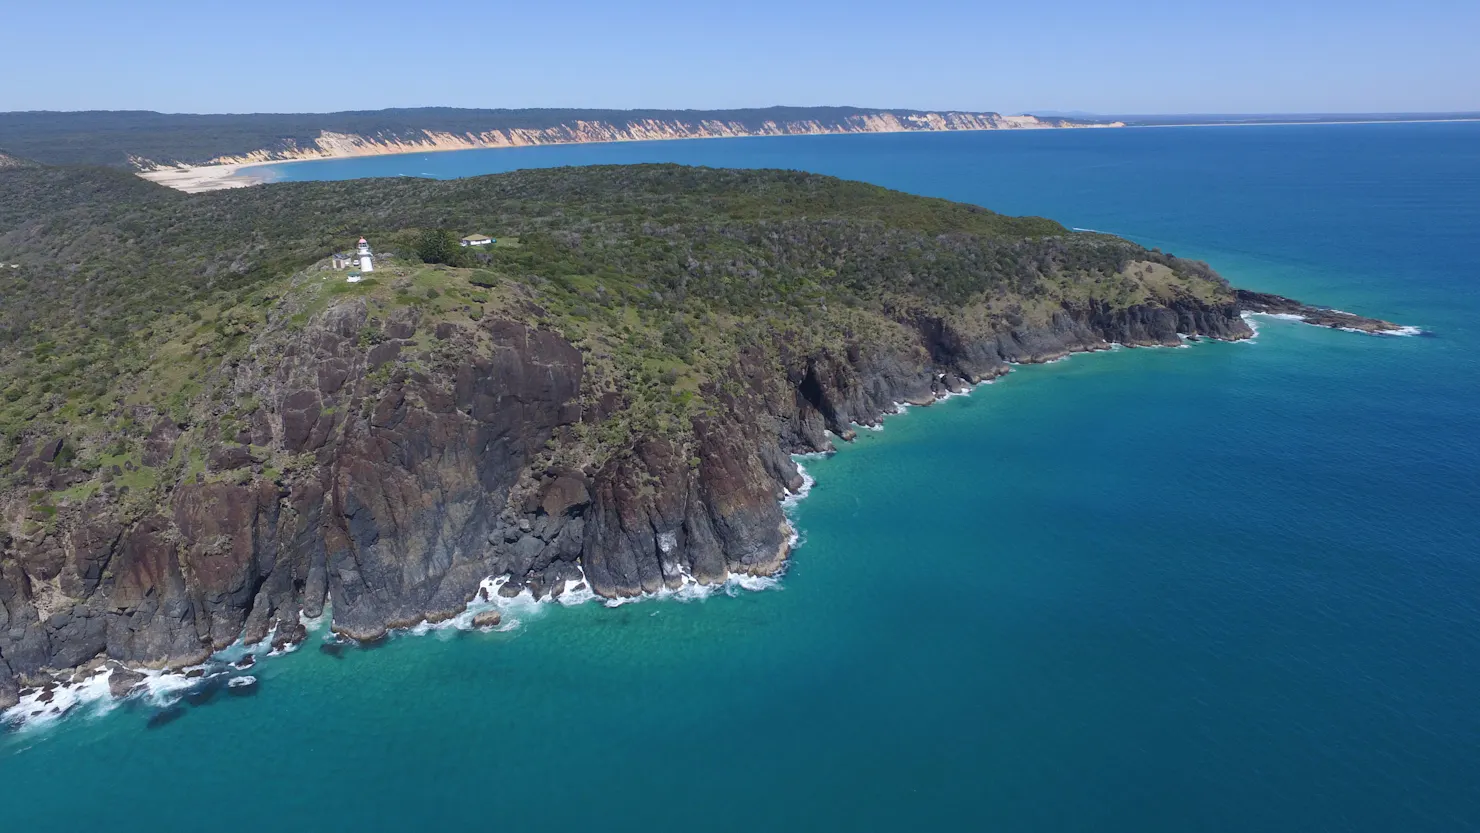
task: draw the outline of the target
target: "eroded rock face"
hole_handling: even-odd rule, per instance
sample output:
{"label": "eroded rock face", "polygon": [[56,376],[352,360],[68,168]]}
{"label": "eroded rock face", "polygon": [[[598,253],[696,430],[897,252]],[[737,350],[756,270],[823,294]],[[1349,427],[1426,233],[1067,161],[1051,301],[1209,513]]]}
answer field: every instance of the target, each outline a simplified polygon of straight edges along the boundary
{"label": "eroded rock face", "polygon": [[487,327],[491,349],[457,368],[450,390],[427,377],[411,377],[382,391],[367,420],[348,427],[335,454],[331,487],[334,521],[343,531],[343,540],[328,552],[329,590],[335,600],[335,626],[348,635],[363,639],[383,632],[386,627],[414,623],[427,615],[454,613],[467,603],[479,580],[511,562],[511,554],[491,546],[513,485],[558,427],[577,421],[579,412],[568,407],[578,395],[582,372],[581,355],[559,336],[511,322],[493,322]]}
{"label": "eroded rock face", "polygon": [[[299,615],[319,616],[332,595],[335,629],[349,637],[372,640],[394,627],[450,617],[464,609],[485,576],[509,576],[502,593],[555,594],[582,577],[596,593],[613,598],[651,592],[690,580],[719,583],[732,574],[771,575],[785,564],[790,533],[777,499],[802,483],[791,453],[829,449],[828,431],[848,439],[854,424],[876,424],[901,401],[923,402],[1006,372],[1011,363],[1045,361],[1074,351],[1104,349],[1110,343],[1175,344],[1183,334],[1232,339],[1250,335],[1235,306],[1182,302],[1117,310],[1094,305],[1060,310],[1046,326],[1009,328],[970,338],[936,316],[900,314],[913,345],[886,349],[849,344],[836,353],[792,354],[781,341],[743,351],[726,383],[704,391],[719,407],[693,422],[691,441],[644,437],[597,468],[538,469],[541,451],[578,425],[620,418],[627,405],[618,393],[582,398],[583,356],[559,335],[511,320],[436,326],[434,348],[417,347],[415,314],[376,324],[355,303],[331,308],[305,330],[262,348],[281,359],[270,366],[242,363],[234,386],[263,405],[207,460],[209,477],[182,477],[163,507],[128,523],[102,495],[42,533],[0,542],[0,707],[14,702],[20,683],[103,656],[135,665],[188,665],[235,641],[297,634]],[[144,452],[157,462],[172,458],[183,427],[162,418],[152,428]],[[289,452],[300,465],[291,475],[265,472],[259,450]],[[52,444],[40,444],[17,459],[40,461]],[[376,343],[361,344],[361,332],[379,326]]]}

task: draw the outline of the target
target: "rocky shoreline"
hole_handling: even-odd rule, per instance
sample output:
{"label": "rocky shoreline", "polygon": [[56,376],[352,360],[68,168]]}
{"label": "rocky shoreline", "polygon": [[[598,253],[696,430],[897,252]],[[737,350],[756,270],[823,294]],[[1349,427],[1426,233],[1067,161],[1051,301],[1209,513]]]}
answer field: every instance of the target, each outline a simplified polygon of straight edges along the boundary
{"label": "rocky shoreline", "polygon": [[[310,476],[294,482],[186,483],[176,490],[171,507],[126,529],[86,513],[62,535],[6,545],[18,556],[0,569],[0,709],[13,707],[24,689],[78,683],[102,667],[137,683],[138,669],[195,667],[229,644],[274,638],[282,649],[305,637],[300,618],[320,616],[333,595],[333,631],[345,639],[374,641],[394,630],[485,612],[476,602],[517,596],[550,600],[573,591],[616,600],[783,571],[794,539],[781,502],[802,490],[805,480],[792,455],[832,451],[832,437],[852,439],[855,425],[876,426],[902,404],[925,405],[1011,371],[1012,365],[1041,363],[1116,346],[1181,346],[1185,339],[1242,340],[1254,335],[1243,314],[1302,310],[1316,323],[1371,332],[1395,331],[1398,325],[1308,307],[1278,296],[1239,292],[1237,303],[1172,302],[1116,310],[1094,303],[1058,311],[1046,327],[999,332],[989,339],[968,339],[937,317],[915,314],[916,350],[793,354],[780,342],[745,353],[719,397],[724,415],[696,422],[698,460],[683,460],[671,444],[649,439],[600,470],[548,470],[520,479],[532,454],[565,427],[598,416],[571,407],[583,372],[579,354],[558,335],[506,320],[482,321],[479,334],[441,330],[440,341],[489,336],[496,348],[443,377],[409,376],[374,396],[354,388],[375,360],[353,342],[366,323],[362,308],[331,311],[280,376],[279,406],[240,438],[244,446],[278,440],[320,460]],[[47,582],[80,601],[67,610],[50,610],[37,582]],[[391,344],[412,339],[419,324],[414,318],[385,322]],[[153,439],[162,455],[172,444],[172,427],[161,423]],[[355,425],[338,424],[343,412],[365,414]]]}
{"label": "rocky shoreline", "polygon": [[[1365,331],[1399,332],[1398,327],[1234,289],[1208,267],[1105,235],[1074,233],[1045,218],[1020,218],[802,173],[645,166],[535,171],[449,182],[378,181],[373,200],[337,183],[304,183],[187,199],[117,171],[7,168],[0,183],[18,204],[34,206],[5,237],[43,277],[74,261],[74,212],[92,210],[90,233],[119,242],[86,260],[88,280],[20,278],[57,294],[6,296],[15,344],[6,348],[4,487],[0,494],[0,704],[109,660],[136,671],[194,667],[236,643],[296,643],[333,598],[332,631],[346,639],[377,641],[393,630],[460,622],[478,597],[546,599],[580,593],[617,601],[771,577],[784,569],[796,538],[782,506],[807,483],[792,455],[826,452],[905,404],[924,405],[1025,365],[1115,346],[1179,346],[1187,339],[1245,340],[1250,312],[1300,310],[1308,319]],[[343,227],[386,228],[387,251],[371,278],[349,282],[321,252]],[[446,212],[519,232],[486,252],[461,252]],[[126,341],[127,322],[156,328]]]}
{"label": "rocky shoreline", "polygon": [[1365,317],[1325,307],[1305,304],[1295,300],[1272,294],[1239,289],[1235,291],[1239,306],[1247,313],[1288,317],[1311,325],[1378,335],[1412,335],[1420,332],[1417,328],[1399,325],[1383,320]]}

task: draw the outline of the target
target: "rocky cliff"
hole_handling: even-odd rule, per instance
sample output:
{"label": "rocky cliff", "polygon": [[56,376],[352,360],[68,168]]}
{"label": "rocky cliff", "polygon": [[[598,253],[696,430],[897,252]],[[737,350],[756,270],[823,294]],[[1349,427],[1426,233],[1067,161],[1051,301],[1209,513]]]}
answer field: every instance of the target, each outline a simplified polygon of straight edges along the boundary
{"label": "rocky cliff", "polygon": [[[158,511],[126,526],[115,519],[107,492],[73,508],[49,534],[5,537],[8,554],[0,580],[0,705],[13,700],[18,686],[102,656],[144,666],[196,663],[241,637],[258,642],[274,627],[289,634],[302,613],[315,617],[333,597],[335,630],[359,639],[461,612],[487,576],[510,576],[506,592],[558,593],[582,580],[603,597],[631,596],[692,580],[714,584],[733,574],[770,575],[785,565],[790,532],[777,500],[801,483],[790,453],[826,450],[856,424],[876,424],[900,402],[921,403],[1007,371],[1012,362],[1038,362],[1111,344],[1176,345],[1184,335],[1236,340],[1251,334],[1232,304],[1179,303],[1114,311],[1093,305],[1058,311],[1046,327],[1002,331],[987,339],[966,339],[937,317],[908,320],[918,339],[909,349],[791,354],[780,341],[751,349],[712,392],[722,407],[694,424],[694,460],[667,439],[640,440],[629,454],[588,469],[531,468],[546,447],[583,421],[602,420],[601,405],[582,407],[582,354],[561,336],[508,319],[486,319],[473,326],[440,325],[430,334],[438,360],[423,371],[397,361],[428,335],[415,314],[374,325],[382,341],[367,349],[359,341],[369,322],[363,303],[331,308],[292,341],[263,344],[284,358],[268,376],[258,366],[239,366],[233,385],[265,395],[263,408],[208,461],[207,472],[183,481]],[[164,418],[150,432],[150,454],[171,457],[181,428]],[[17,464],[44,475],[55,468],[52,446],[25,448]],[[276,451],[301,458],[301,473],[265,471],[261,459]],[[382,383],[371,378],[387,366],[396,368]]]}
{"label": "rocky cliff", "polygon": [[[190,665],[238,639],[301,638],[300,615],[318,616],[332,598],[334,630],[357,640],[461,612],[491,577],[500,593],[544,597],[584,589],[609,599],[783,570],[793,535],[777,501],[802,483],[791,453],[823,451],[906,402],[922,404],[1009,370],[1078,351],[1250,337],[1238,294],[1207,267],[1101,235],[1073,234],[1055,224],[796,173],[707,171],[666,166],[530,172],[456,182],[385,182],[370,194],[323,182],[186,198],[125,176],[100,181],[40,167],[0,174],[10,203],[28,206],[0,244],[20,249],[30,292],[68,292],[66,303],[9,308],[3,350],[4,487],[0,499],[0,707],[14,702],[21,687],[106,661],[153,667]],[[351,284],[323,258],[322,243],[374,222],[388,242],[372,278]],[[445,234],[426,227],[444,218],[522,232],[485,252],[446,252],[457,264],[424,264],[416,246]],[[73,248],[80,213],[113,199],[88,239],[118,244]],[[69,343],[59,317],[75,307],[110,312],[80,321]],[[72,280],[38,281],[49,260],[67,266]],[[123,318],[131,327],[110,334],[100,317]],[[285,251],[319,252],[291,268]],[[367,201],[388,208],[384,216],[359,215]]]}

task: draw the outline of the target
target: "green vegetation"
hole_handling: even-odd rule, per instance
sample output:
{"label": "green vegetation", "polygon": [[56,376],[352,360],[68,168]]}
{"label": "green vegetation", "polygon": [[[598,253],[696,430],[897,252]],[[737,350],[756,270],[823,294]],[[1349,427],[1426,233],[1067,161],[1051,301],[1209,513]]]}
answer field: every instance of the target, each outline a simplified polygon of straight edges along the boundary
{"label": "green vegetation", "polygon": [[[283,184],[189,196],[116,170],[13,165],[0,169],[0,262],[21,265],[0,270],[0,471],[7,471],[23,443],[64,436],[76,478],[54,485],[67,501],[84,500],[101,480],[127,487],[138,500],[183,478],[240,476],[209,472],[205,437],[229,438],[248,430],[259,404],[230,382],[237,365],[250,365],[266,378],[281,359],[262,339],[306,327],[338,303],[365,304],[371,322],[359,339],[366,350],[384,339],[381,323],[413,307],[422,320],[412,345],[368,377],[382,385],[404,373],[436,371],[466,358],[432,335],[436,321],[472,326],[491,315],[558,331],[582,351],[587,367],[584,400],[619,392],[626,403],[618,417],[579,427],[579,443],[550,452],[599,459],[639,436],[687,437],[692,418],[714,405],[706,392],[729,383],[738,352],[773,337],[798,353],[861,344],[913,345],[909,322],[922,313],[945,318],[968,336],[1047,321],[1064,303],[1124,306],[1185,295],[1205,301],[1227,296],[1228,288],[1206,268],[1103,235],[1073,233],[1047,219],[1006,217],[984,209],[796,172],[711,170],[668,165],[541,170],[444,182],[408,179]],[[350,285],[324,259],[364,233],[380,253],[374,277]],[[145,466],[143,451],[161,418],[187,432],[186,450]],[[501,240],[496,247],[462,248],[454,230],[487,229]],[[304,464],[271,457],[264,465],[277,476]],[[33,501],[32,521],[44,525],[51,499]]]}
{"label": "green vegetation", "polygon": [[464,266],[468,265],[473,261],[472,254],[461,245],[459,237],[453,231],[443,228],[423,230],[417,242],[415,251],[425,263]]}

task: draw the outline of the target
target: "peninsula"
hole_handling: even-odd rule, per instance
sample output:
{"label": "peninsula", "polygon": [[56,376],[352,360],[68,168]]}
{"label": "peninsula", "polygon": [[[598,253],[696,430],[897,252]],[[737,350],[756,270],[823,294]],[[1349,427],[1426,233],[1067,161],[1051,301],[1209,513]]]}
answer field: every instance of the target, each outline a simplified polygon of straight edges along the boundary
{"label": "peninsula", "polygon": [[51,166],[0,155],[0,524],[0,707],[48,708],[37,692],[107,667],[120,695],[139,679],[133,669],[189,666],[238,639],[292,642],[332,598],[332,628],[347,639],[375,639],[390,630],[459,615],[481,593],[621,597],[782,571],[793,539],[778,500],[803,486],[791,453],[824,451],[907,402],[922,405],[1027,364],[1082,351],[1249,338],[1244,305],[1380,333],[1396,325],[1236,291],[1208,267],[1107,235],[1073,232],[1055,223],[798,172],[697,169],[670,165],[539,170],[450,181],[400,179],[276,184],[193,196],[162,187],[121,168]]}
{"label": "peninsula", "polygon": [[846,107],[775,107],[743,110],[483,110],[428,108],[317,114],[181,115],[146,112],[66,113],[0,113],[0,146],[37,161],[62,164],[85,163],[125,166],[154,181],[192,193],[255,184],[250,167],[273,162],[424,152],[560,144],[796,135],[1043,129],[1123,126],[1119,122],[977,112],[866,109]]}

